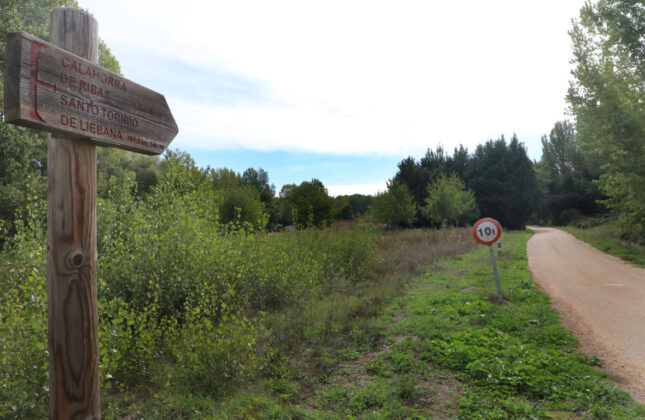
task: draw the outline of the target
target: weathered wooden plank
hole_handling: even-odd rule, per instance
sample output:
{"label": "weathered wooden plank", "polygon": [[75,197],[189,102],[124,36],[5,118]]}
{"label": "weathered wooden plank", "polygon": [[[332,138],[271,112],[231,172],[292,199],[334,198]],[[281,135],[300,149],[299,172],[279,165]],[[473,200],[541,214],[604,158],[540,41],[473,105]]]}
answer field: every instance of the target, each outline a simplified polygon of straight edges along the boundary
{"label": "weathered wooden plank", "polygon": [[[67,138],[49,136],[48,143],[48,266],[47,270],[48,286],[48,296],[50,376],[50,419],[100,419],[99,365],[96,260],[96,145]],[[51,13],[51,38],[53,43],[95,62],[98,57],[97,21],[86,12],[74,9],[60,8]]]}
{"label": "weathered wooden plank", "polygon": [[179,131],[163,95],[153,91],[76,55],[24,32],[8,33],[6,56],[5,99],[5,120],[9,122],[41,130],[57,132],[72,138],[90,138],[99,144],[112,146],[150,155],[162,153]]}

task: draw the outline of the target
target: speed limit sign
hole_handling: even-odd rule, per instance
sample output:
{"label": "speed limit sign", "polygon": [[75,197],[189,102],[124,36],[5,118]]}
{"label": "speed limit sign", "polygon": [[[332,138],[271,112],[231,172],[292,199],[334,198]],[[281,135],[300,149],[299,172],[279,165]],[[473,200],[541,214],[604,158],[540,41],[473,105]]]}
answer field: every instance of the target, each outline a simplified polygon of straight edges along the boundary
{"label": "speed limit sign", "polygon": [[476,222],[473,229],[473,234],[476,241],[483,245],[490,245],[498,240],[501,235],[502,231],[501,225],[494,219],[490,218],[483,218]]}
{"label": "speed limit sign", "polygon": [[501,305],[503,302],[503,296],[493,249],[492,244],[500,238],[502,231],[501,225],[494,219],[490,218],[483,218],[476,222],[473,228],[473,234],[476,241],[483,245],[488,245],[494,273],[498,296],[498,301]]}

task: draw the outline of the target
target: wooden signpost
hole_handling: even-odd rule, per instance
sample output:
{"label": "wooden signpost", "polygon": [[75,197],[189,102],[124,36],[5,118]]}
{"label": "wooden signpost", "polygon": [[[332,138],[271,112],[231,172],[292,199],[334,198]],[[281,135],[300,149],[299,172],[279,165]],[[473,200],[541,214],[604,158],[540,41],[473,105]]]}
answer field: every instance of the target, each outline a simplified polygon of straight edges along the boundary
{"label": "wooden signpost", "polygon": [[41,40],[25,32],[7,34],[7,63],[5,79],[5,121],[45,131],[53,131],[71,138],[90,138],[98,144],[112,146],[150,155],[161,154],[179,131],[163,96],[66,50]]}
{"label": "wooden signpost", "polygon": [[48,294],[48,324],[50,400],[50,418],[55,419],[100,419],[96,259],[96,144],[112,146],[151,155],[162,153],[179,131],[163,96],[98,66],[98,23],[89,13],[78,9],[58,8],[51,13],[50,44],[23,32],[8,34],[6,56],[4,111],[7,122],[56,133],[48,137],[48,265],[47,272]]}

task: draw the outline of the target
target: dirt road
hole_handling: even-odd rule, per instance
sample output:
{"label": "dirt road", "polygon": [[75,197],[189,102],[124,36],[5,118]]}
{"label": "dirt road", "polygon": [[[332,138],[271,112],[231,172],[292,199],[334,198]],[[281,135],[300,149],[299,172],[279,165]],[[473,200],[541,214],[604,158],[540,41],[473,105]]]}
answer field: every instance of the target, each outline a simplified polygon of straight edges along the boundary
{"label": "dirt road", "polygon": [[580,342],[582,353],[600,358],[603,363],[603,369],[615,377],[620,387],[631,395],[637,401],[645,404],[645,269],[638,268],[612,256],[603,253],[565,232],[556,229],[531,227],[535,234],[528,242],[528,257],[530,270],[536,283],[551,296],[555,308],[561,315],[563,323]]}

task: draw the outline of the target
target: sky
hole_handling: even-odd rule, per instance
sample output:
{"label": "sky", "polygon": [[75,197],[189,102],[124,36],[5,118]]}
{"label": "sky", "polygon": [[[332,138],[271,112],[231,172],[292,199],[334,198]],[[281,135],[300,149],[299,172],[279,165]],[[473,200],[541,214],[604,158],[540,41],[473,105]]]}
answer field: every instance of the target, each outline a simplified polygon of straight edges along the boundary
{"label": "sky", "polygon": [[419,160],[427,149],[441,145],[449,152],[462,144],[472,152],[477,145],[504,135],[508,139],[515,133],[526,146],[530,159],[541,159],[541,136],[548,134],[555,122],[569,117],[565,98],[571,77],[571,20],[577,16],[585,0],[551,0],[371,1],[336,0],[253,1],[79,0],[79,6],[93,14],[99,23],[99,33],[121,65],[124,77],[165,95],[180,131],[169,147],[188,152],[199,166],[243,171],[250,167],[265,169],[276,188],[317,178],[325,183],[331,195],[384,191],[386,181],[396,174],[398,162],[409,156]]}

